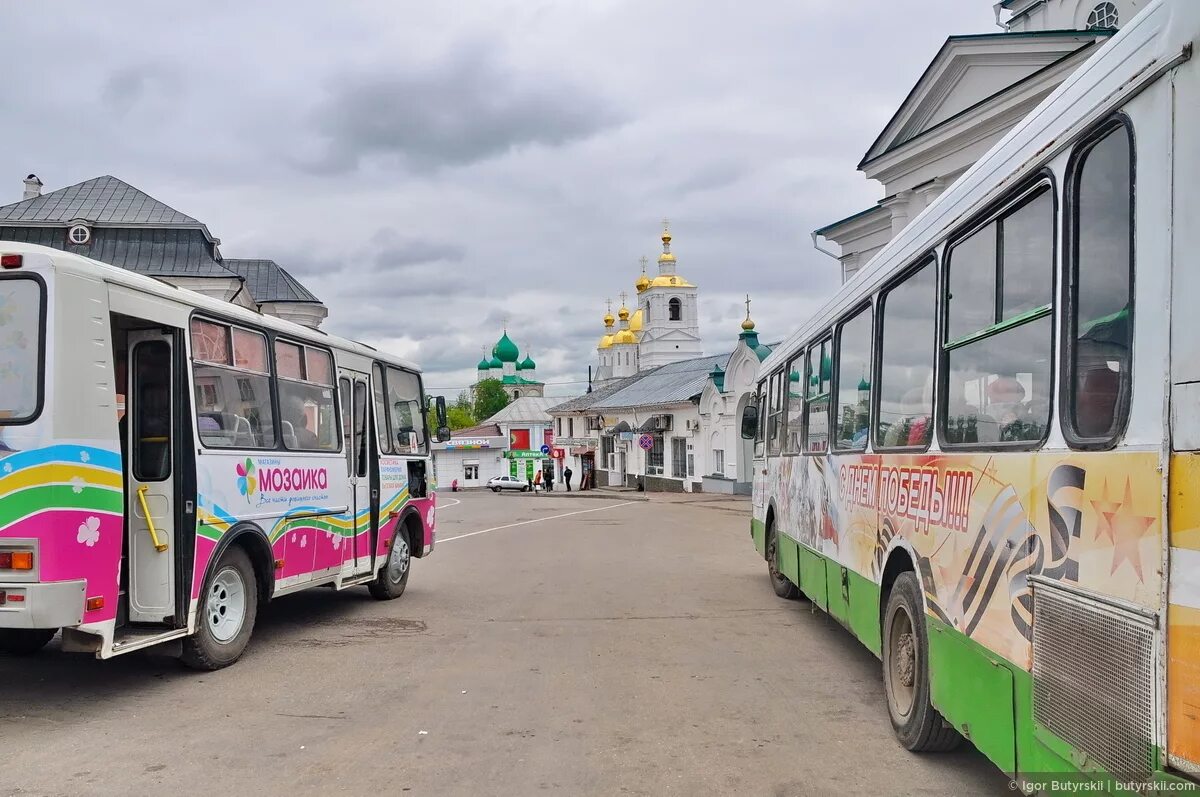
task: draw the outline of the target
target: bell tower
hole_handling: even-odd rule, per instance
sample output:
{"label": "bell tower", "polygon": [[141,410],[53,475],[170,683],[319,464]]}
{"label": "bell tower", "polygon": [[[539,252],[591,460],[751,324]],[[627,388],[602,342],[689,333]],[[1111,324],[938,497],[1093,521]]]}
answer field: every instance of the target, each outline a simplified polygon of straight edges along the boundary
{"label": "bell tower", "polygon": [[643,314],[643,327],[639,343],[640,369],[646,369],[685,359],[701,356],[703,352],[699,329],[698,288],[678,273],[676,257],[671,251],[672,237],[668,221],[663,219],[662,252],[658,258],[658,274],[652,278],[644,274],[637,282],[639,308]]}

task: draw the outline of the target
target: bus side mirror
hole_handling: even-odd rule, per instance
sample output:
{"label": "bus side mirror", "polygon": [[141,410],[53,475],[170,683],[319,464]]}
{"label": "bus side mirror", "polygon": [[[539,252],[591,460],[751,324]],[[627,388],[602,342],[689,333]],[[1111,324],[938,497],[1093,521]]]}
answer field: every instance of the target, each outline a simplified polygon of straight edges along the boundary
{"label": "bus side mirror", "polygon": [[444,396],[437,396],[435,399],[435,417],[437,424],[437,434],[436,438],[438,442],[445,442],[451,439],[451,431],[448,426],[446,402]]}
{"label": "bus side mirror", "polygon": [[759,421],[759,411],[757,406],[753,404],[749,404],[744,408],[741,421],[741,437],[747,440],[751,440],[756,437]]}

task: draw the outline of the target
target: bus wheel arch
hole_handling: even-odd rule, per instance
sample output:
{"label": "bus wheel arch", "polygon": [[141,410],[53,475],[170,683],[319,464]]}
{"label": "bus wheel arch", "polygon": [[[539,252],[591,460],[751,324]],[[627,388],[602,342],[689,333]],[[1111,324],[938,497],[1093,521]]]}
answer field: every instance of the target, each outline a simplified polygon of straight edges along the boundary
{"label": "bus wheel arch", "polygon": [[241,534],[215,551],[199,599],[199,615],[194,633],[184,639],[180,659],[190,668],[208,671],[217,670],[235,663],[241,657],[248,645],[254,629],[263,588],[251,555],[247,543],[255,539],[254,534]]}
{"label": "bus wheel arch", "polygon": [[368,584],[368,589],[373,598],[380,600],[393,600],[402,596],[405,590],[410,573],[414,547],[414,540],[423,539],[423,528],[419,513],[413,508],[403,514],[395,523],[385,562],[379,569],[374,580]]}
{"label": "bus wheel arch", "polygon": [[765,525],[764,557],[768,566],[768,572],[773,590],[778,597],[789,600],[795,599],[800,596],[800,590],[790,579],[779,570],[778,534],[775,525],[775,509],[772,501],[768,506]]}
{"label": "bus wheel arch", "polygon": [[213,571],[224,554],[231,546],[237,546],[243,549],[251,564],[256,578],[259,604],[269,602],[274,593],[275,575],[275,563],[273,549],[264,531],[253,523],[244,523],[235,526],[221,538],[211,555],[204,574],[204,585],[209,584]]}
{"label": "bus wheel arch", "polygon": [[963,739],[932,704],[929,662],[929,644],[922,585],[909,552],[899,546],[890,554],[881,579],[880,616],[881,659],[886,707],[897,739],[907,749],[914,752],[935,752],[954,750]]}

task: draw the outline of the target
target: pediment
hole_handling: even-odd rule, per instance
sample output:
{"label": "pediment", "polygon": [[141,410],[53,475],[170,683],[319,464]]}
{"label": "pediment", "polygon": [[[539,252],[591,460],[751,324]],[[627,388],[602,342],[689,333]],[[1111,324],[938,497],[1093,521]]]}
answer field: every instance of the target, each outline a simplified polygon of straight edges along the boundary
{"label": "pediment", "polygon": [[988,101],[1016,88],[1096,39],[1097,33],[1082,31],[1047,31],[1034,34],[1008,33],[950,37],[943,46],[863,158],[859,167]]}

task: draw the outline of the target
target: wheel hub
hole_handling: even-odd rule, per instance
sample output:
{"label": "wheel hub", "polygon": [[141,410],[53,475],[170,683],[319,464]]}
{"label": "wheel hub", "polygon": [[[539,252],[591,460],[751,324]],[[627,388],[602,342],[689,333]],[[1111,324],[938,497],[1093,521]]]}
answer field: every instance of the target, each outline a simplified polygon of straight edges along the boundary
{"label": "wheel hub", "polygon": [[906,633],[900,636],[897,646],[897,659],[896,664],[898,680],[904,687],[912,687],[915,681],[916,657],[913,637],[911,633]]}
{"label": "wheel hub", "polygon": [[206,615],[212,635],[218,642],[227,643],[240,633],[245,617],[246,609],[246,599],[245,584],[240,573],[235,568],[226,568],[217,574],[211,586],[206,605]]}
{"label": "wheel hub", "polygon": [[388,576],[390,581],[395,584],[400,582],[409,567],[410,561],[410,550],[406,540],[401,534],[394,542],[388,563]]}

